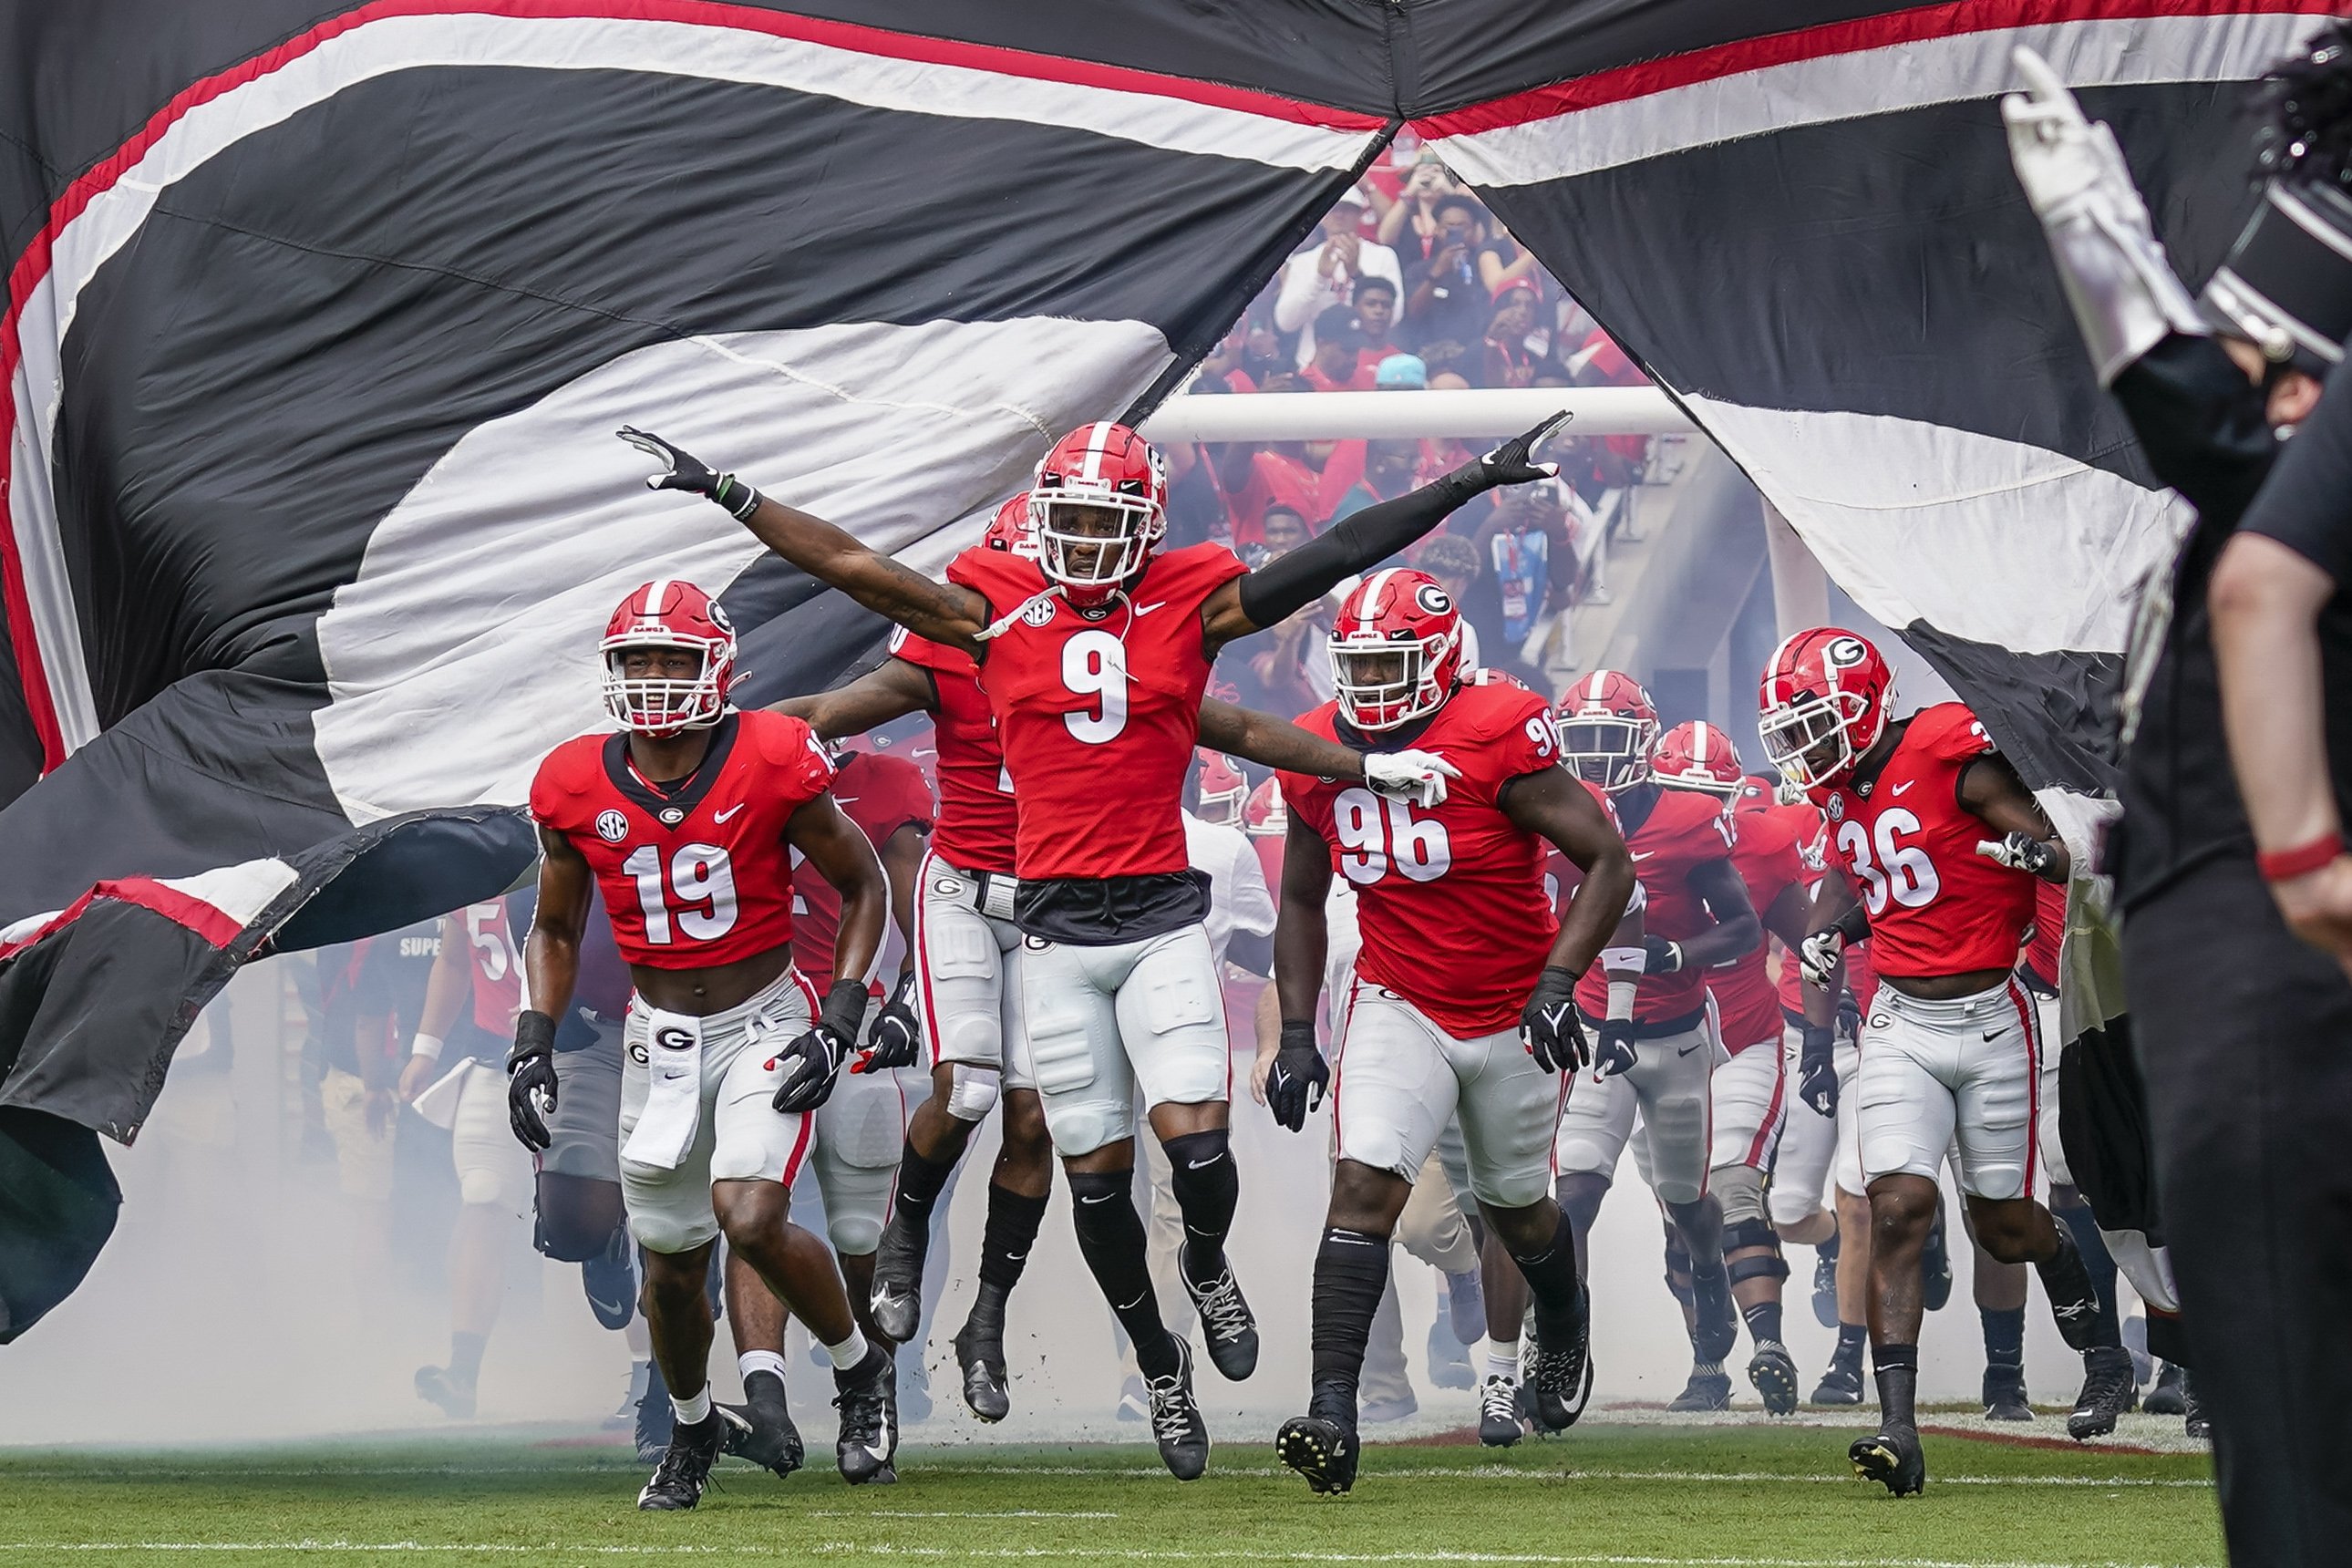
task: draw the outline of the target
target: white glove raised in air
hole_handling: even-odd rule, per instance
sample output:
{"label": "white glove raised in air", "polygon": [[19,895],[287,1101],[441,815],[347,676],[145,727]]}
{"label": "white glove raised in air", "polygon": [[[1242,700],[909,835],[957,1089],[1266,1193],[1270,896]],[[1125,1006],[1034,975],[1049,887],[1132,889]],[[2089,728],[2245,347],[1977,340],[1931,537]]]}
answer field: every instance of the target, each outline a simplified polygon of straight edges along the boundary
{"label": "white glove raised in air", "polygon": [[1376,795],[1430,808],[1443,804],[1447,795],[1447,780],[1460,777],[1459,770],[1434,753],[1409,749],[1389,753],[1369,753],[1363,759],[1366,785]]}
{"label": "white glove raised in air", "polygon": [[1838,931],[1832,929],[1811,933],[1801,942],[1798,953],[1801,970],[1804,980],[1817,988],[1827,989],[1843,952],[1843,939]]}
{"label": "white glove raised in air", "polygon": [[2202,333],[2203,321],[2154,236],[2151,219],[2109,126],[2089,121],[2055,70],[2035,52],[2020,45],[2011,54],[2027,90],[2005,95],[2000,102],[2012,163],[2030,205],[2044,227],[2061,279],[2104,386],[2170,332]]}

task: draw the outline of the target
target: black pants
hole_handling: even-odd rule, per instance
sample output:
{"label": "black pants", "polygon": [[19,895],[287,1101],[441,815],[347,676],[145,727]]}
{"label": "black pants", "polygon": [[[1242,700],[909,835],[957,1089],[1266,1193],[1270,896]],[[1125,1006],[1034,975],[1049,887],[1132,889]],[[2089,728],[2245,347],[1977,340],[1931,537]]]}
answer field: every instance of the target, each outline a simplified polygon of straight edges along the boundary
{"label": "black pants", "polygon": [[2231,859],[2201,868],[2128,915],[2123,931],[2126,984],[2146,1080],[2160,1207],[2180,1293],[2195,1391],[2214,1424],[2221,1508],[2232,1563],[2266,1568],[2311,1568],[2345,1563],[2352,1550],[2352,984],[2333,960],[2293,938],[2249,859]]}

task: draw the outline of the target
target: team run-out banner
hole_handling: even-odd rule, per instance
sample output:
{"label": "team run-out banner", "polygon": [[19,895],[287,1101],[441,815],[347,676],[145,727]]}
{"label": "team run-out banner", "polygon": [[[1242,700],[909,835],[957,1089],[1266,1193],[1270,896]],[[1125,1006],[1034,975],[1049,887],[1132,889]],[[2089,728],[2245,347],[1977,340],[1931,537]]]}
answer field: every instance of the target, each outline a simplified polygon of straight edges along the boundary
{"label": "team run-out banner", "polygon": [[116,1197],[95,1139],[135,1135],[187,1022],[245,957],[396,926],[507,885],[532,855],[515,804],[553,743],[600,723],[591,635],[624,591],[653,575],[688,576],[724,595],[758,700],[826,683],[876,647],[877,625],[770,558],[717,508],[643,489],[643,462],[610,432],[640,422],[928,569],[940,568],[1061,429],[1163,396],[1396,131],[1410,122],[1754,479],[1853,595],[1947,672],[2038,786],[2089,790],[2104,778],[2095,706],[2123,645],[2126,580],[2163,555],[2181,519],[2099,393],[2009,164],[1995,105],[2015,42],[2031,43],[2115,125],[2180,269],[2200,280],[2249,205],[2234,111],[2244,85],[2330,9],[2274,0],[1989,0],[1948,4],[1416,0],[816,0],[796,5],[685,0],[0,0],[0,247],[10,270],[0,342],[0,1341],[19,1333],[77,1282],[110,1227]]}

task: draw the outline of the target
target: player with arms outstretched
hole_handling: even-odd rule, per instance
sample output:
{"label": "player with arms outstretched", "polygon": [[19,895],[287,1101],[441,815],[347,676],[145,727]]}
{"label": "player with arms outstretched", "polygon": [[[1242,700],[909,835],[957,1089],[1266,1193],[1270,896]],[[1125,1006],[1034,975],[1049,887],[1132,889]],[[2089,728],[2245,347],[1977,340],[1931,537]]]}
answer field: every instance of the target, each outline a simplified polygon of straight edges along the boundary
{"label": "player with arms outstretched", "polygon": [[[1289,816],[1276,947],[1282,1044],[1266,1082],[1275,1117],[1295,1131],[1330,1083],[1339,1155],[1314,1276],[1313,1386],[1308,1412],[1281,1427],[1276,1451],[1319,1492],[1349,1491],[1358,1468],[1357,1389],[1370,1331],[1387,1280],[1391,1237],[1416,1178],[1449,1121],[1458,1115],[1479,1210],[1525,1276],[1534,1300],[1538,1333],[1530,1378],[1541,1424],[1557,1430],[1574,1421],[1588,1384],[1588,1315],[1574,1231],[1549,1192],[1550,1144],[1570,1074],[1589,1058],[1571,998],[1634,893],[1633,863],[1601,805],[1563,769],[1548,703],[1521,686],[1460,668],[1461,616],[1444,587],[1420,571],[1378,571],[1348,595],[1329,637],[1337,698],[1303,717],[1302,725],[1360,751],[1409,744],[1442,754],[1460,772],[1443,804],[1423,809],[1341,781],[1286,772],[1280,777]],[[1361,945],[1340,1016],[1332,1074],[1317,1048],[1314,1022],[1326,964],[1326,905],[1335,868],[1357,889]],[[1558,847],[1584,875],[1566,923],[1556,926],[1543,879],[1548,846]]]}
{"label": "player with arms outstretched", "polygon": [[[1028,497],[1037,554],[966,551],[941,584],[642,431],[622,433],[667,466],[649,484],[700,494],[726,509],[788,562],[924,637],[979,659],[1017,800],[1016,874],[1011,917],[1025,942],[1021,971],[1032,1070],[1052,1138],[1070,1174],[1080,1249],[1135,1346],[1163,1460],[1181,1479],[1205,1472],[1209,1434],[1192,1395],[1189,1352],[1164,1327],[1151,1289],[1145,1235],[1131,1195],[1135,1093],[1171,1158],[1188,1237],[1179,1269],[1200,1313],[1213,1362],[1231,1379],[1255,1370],[1257,1330],[1223,1255],[1239,1190],[1228,1139],[1228,1044],[1206,932],[1204,880],[1190,868],[1180,800],[1200,737],[1199,710],[1213,658],[1226,643],[1282,620],[1339,583],[1418,539],[1469,498],[1496,485],[1551,477],[1528,452],[1560,423],[1557,418],[1413,493],[1365,510],[1255,573],[1216,544],[1163,552],[1167,476],[1161,457],[1129,428],[1104,421],[1058,440],[1038,463]],[[1444,765],[1408,752],[1332,763],[1331,770],[1391,795],[1442,799]]]}
{"label": "player with arms outstretched", "polygon": [[[803,722],[728,706],[737,644],[721,609],[693,584],[665,578],[633,592],[613,614],[602,643],[605,705],[623,731],[565,742],[541,763],[530,797],[542,847],[537,915],[523,952],[532,1007],[520,1015],[509,1068],[509,1106],[517,1135],[535,1149],[550,1144],[541,1109],[555,1102],[554,1017],[571,1005],[592,888],[599,889],[636,990],[625,1022],[620,1170],[630,1230],[646,1253],[645,1302],[654,1352],[677,1409],[670,1446],[638,1500],[643,1510],[691,1509],[698,1500],[734,1416],[711,1403],[706,1368],[714,1325],[705,1283],[718,1235],[809,1328],[835,1365],[841,1412],[838,1468],[852,1483],[887,1478],[895,1449],[891,1356],[856,1323],[835,1258],[822,1240],[789,1223],[790,1187],[809,1152],[811,1114],[826,1098],[862,1023],[887,892],[873,847],[831,800],[832,763]],[[792,962],[792,850],[804,856],[843,895],[837,979],[821,1005]]]}
{"label": "player with arms outstretched", "polygon": [[1922,1490],[1927,1471],[1914,1417],[1921,1304],[1920,1250],[1937,1207],[1937,1172],[1957,1133],[1963,1188],[1976,1240],[1995,1260],[2037,1267],[2063,1338],[2085,1356],[2086,1382],[2068,1428],[2078,1439],[2110,1431],[2132,1391],[2132,1363],[2100,1315],[2097,1296],[2068,1230],[2034,1199],[2040,1046],[2034,1006],[2011,973],[2034,910],[2036,879],[2063,884],[2069,855],[2039,805],[1966,706],[1943,702],[1895,721],[1892,669],[1867,639],[1827,626],[1797,633],[1778,648],[1761,681],[1759,730],[1770,761],[1820,805],[1829,824],[1829,863],[1801,953],[1809,972],[1832,981],[1808,990],[1809,1028],[1826,1032],[1842,977],[1838,948],[1867,932],[1878,984],[1862,1026],[1856,1099],[1859,1152],[1874,1220],[1868,1323],[1883,1418],[1879,1431],[1851,1445],[1854,1471],[1901,1496]]}

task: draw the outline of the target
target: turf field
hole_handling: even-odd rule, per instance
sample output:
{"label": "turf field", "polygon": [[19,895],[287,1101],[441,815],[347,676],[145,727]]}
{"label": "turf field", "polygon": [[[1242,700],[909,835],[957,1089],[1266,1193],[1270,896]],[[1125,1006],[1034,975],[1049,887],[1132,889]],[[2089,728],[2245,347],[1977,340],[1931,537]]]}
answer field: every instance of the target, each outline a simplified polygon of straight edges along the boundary
{"label": "turf field", "polygon": [[644,1472],[620,1447],[524,1433],[491,1437],[309,1444],[232,1451],[0,1451],[0,1563],[432,1562],[567,1565],[629,1561],[915,1563],[1705,1564],[1714,1568],[1810,1568],[1814,1565],[2220,1564],[2222,1560],[2206,1457],[2035,1446],[1930,1436],[1928,1492],[1899,1502],[1844,1477],[1845,1427],[1628,1426],[1597,1421],[1558,1439],[1496,1452],[1453,1443],[1370,1447],[1354,1496],[1320,1500],[1272,1462],[1270,1443],[1223,1441],[1208,1479],[1181,1486],[1139,1445],[908,1447],[898,1486],[851,1491],[825,1468],[782,1482],[728,1460],[697,1513],[641,1516],[632,1506]]}

